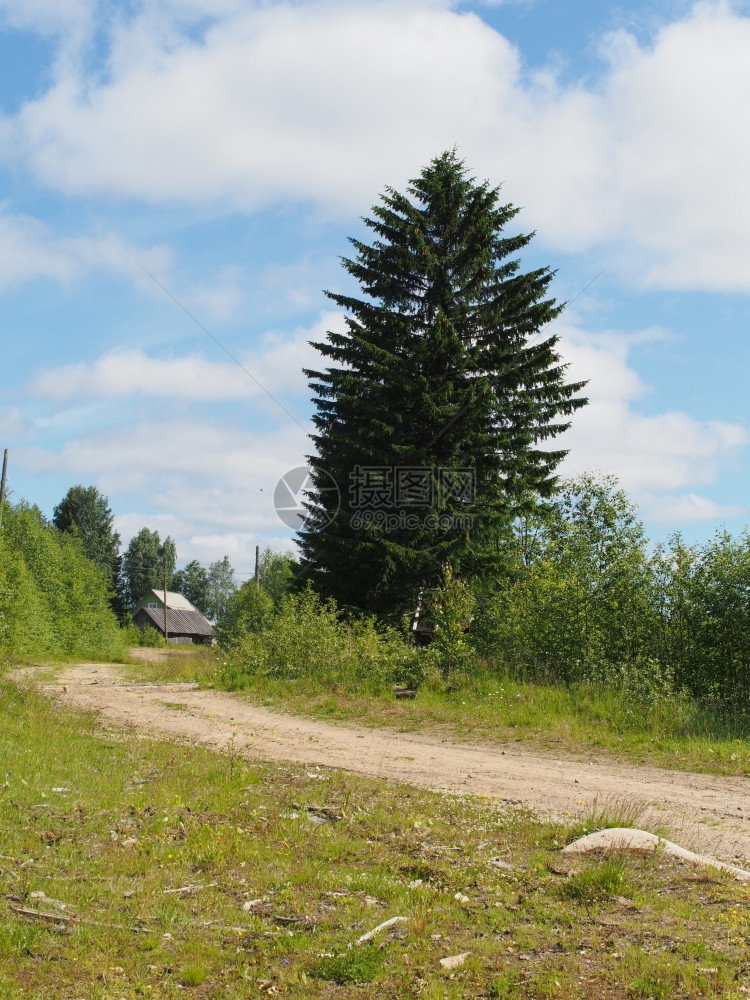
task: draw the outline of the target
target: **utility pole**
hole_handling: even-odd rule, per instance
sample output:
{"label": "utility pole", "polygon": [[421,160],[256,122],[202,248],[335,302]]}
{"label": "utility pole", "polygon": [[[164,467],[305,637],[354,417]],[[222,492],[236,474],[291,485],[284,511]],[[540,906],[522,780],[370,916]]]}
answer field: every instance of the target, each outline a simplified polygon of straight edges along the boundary
{"label": "utility pole", "polygon": [[163,596],[164,630],[165,641],[168,642],[167,610],[167,575],[165,570],[163,577]]}
{"label": "utility pole", "polygon": [[255,557],[255,577],[256,591],[259,591],[260,583],[260,546],[256,544]]}
{"label": "utility pole", "polygon": [[3,508],[5,499],[8,458],[8,449],[6,448],[4,452],[2,471],[2,477],[0,481],[0,529],[2,525]]}

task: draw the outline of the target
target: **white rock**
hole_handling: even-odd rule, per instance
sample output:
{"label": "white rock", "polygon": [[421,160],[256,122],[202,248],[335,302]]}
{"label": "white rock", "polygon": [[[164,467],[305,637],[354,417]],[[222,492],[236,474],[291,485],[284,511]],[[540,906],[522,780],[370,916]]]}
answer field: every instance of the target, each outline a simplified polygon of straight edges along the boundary
{"label": "white rock", "polygon": [[471,955],[471,952],[466,952],[440,959],[440,965],[446,969],[454,969],[463,965],[468,957]]}
{"label": "white rock", "polygon": [[606,850],[627,850],[646,853],[652,853],[660,848],[668,855],[696,864],[701,864],[714,867],[730,873],[740,881],[750,882],[750,872],[706,856],[697,854],[644,830],[625,828],[611,828],[598,831],[577,840],[563,848],[563,853],[587,853]]}

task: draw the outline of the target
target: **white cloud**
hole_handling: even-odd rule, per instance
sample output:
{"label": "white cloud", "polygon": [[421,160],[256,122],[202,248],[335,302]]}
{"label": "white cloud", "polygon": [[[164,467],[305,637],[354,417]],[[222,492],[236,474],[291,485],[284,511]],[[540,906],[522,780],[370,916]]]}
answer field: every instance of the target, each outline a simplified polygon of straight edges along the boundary
{"label": "white cloud", "polygon": [[98,0],[0,0],[0,19],[13,28],[30,29],[46,35],[74,29],[79,30],[85,25],[93,21]]}
{"label": "white cloud", "polygon": [[746,508],[734,505],[721,505],[712,500],[694,493],[679,494],[650,498],[646,498],[642,501],[645,515],[652,521],[669,525],[694,523],[702,521],[712,521],[717,522],[746,513]]}
{"label": "white cloud", "polygon": [[[216,491],[220,482],[230,491],[234,486],[247,494],[247,488],[256,482],[265,487],[274,485],[277,478],[291,465],[296,465],[305,448],[305,432],[291,423],[274,432],[238,427],[210,420],[173,419],[148,421],[129,427],[112,427],[94,431],[67,441],[58,453],[37,448],[18,449],[19,459],[29,472],[69,471],[77,475],[96,474],[106,487],[105,492],[119,493],[148,490],[161,494],[176,477],[179,487],[183,489],[183,477],[211,484]],[[194,503],[190,491],[170,495],[171,500],[181,507]],[[222,522],[224,514],[219,508],[213,513],[216,523]]]}
{"label": "white cloud", "polygon": [[31,429],[31,425],[30,421],[26,419],[19,408],[14,406],[6,408],[0,409],[0,433],[9,436],[14,436],[25,435]]}
{"label": "white cloud", "polygon": [[[308,342],[324,338],[327,330],[342,327],[341,314],[326,311],[312,327],[296,329],[290,336],[269,333],[263,338],[259,347],[238,357],[239,364],[231,360],[213,361],[202,355],[152,357],[141,350],[123,349],[108,353],[92,362],[82,362],[41,370],[26,388],[29,395],[57,402],[67,402],[93,398],[118,399],[136,395],[196,401],[220,401],[243,400],[266,394],[288,398],[308,393],[308,383],[301,369],[319,365],[321,359]],[[224,356],[217,347],[214,353]]]}
{"label": "white cloud", "polygon": [[225,268],[213,284],[201,283],[194,285],[186,301],[191,310],[211,320],[222,321],[232,318],[243,304],[244,294],[239,282],[240,274],[239,268],[235,266]]}
{"label": "white cloud", "polygon": [[103,269],[126,277],[142,285],[146,281],[141,266],[162,272],[170,265],[171,252],[164,246],[140,247],[125,240],[115,234],[107,234],[99,237],[61,236],[55,234],[39,220],[27,215],[9,213],[0,208],[0,287],[13,286],[29,280],[44,278],[65,282],[72,281],[91,269]]}
{"label": "white cloud", "polygon": [[17,448],[15,462],[29,474],[63,473],[72,480],[94,483],[105,495],[116,499],[120,509],[127,494],[141,494],[146,500],[138,505],[144,513],[118,513],[115,523],[125,542],[144,525],[176,539],[180,561],[198,558],[207,563],[228,553],[236,565],[250,563],[256,544],[289,547],[289,532],[274,510],[274,490],[279,479],[290,469],[303,464],[310,445],[304,431],[289,422],[281,430],[269,431],[256,427],[239,427],[208,420],[148,420],[131,427],[105,428],[68,441],[56,452],[39,448]]}
{"label": "white cloud", "polygon": [[251,5],[228,2],[211,11],[211,24],[198,38],[180,30],[180,22],[209,12],[204,3],[165,4],[129,20],[115,20],[107,72],[95,76],[64,62],[49,90],[2,124],[6,142],[49,186],[77,195],[103,194],[157,201],[220,201],[247,210],[279,200],[307,199],[338,212],[362,211],[388,182],[400,187],[431,156],[455,142],[479,175],[506,181],[509,198],[530,207],[527,219],[547,243],[569,251],[620,241],[616,261],[647,283],[671,288],[750,289],[750,201],[746,196],[745,164],[750,160],[750,123],[743,104],[750,87],[750,19],[720,3],[700,4],[682,20],[664,26],[647,45],[619,32],[601,44],[607,62],[598,81],[563,86],[549,70],[527,77],[518,50],[474,14],[451,10],[449,3],[361,1],[328,3]]}
{"label": "white cloud", "polygon": [[388,160],[399,162],[403,176],[412,168],[416,107],[420,106],[421,133],[428,118],[431,137],[422,152],[435,153],[435,134],[445,146],[445,122],[457,123],[467,110],[466,97],[474,91],[474,116],[480,112],[475,98],[493,64],[515,66],[517,59],[510,46],[471,15],[460,16],[428,4],[367,3],[346,5],[324,3],[306,6],[277,4],[249,10],[215,25],[200,42],[183,41],[164,49],[151,22],[135,21],[114,34],[109,75],[103,82],[63,75],[42,99],[27,104],[18,117],[17,141],[41,177],[49,184],[71,193],[106,192],[153,199],[228,199],[247,209],[279,197],[308,198],[354,207],[361,191],[369,197],[383,185],[383,161],[372,157],[372,142],[387,138]]}
{"label": "white cloud", "polygon": [[216,362],[199,355],[155,358],[140,350],[122,349],[109,353],[90,363],[82,362],[43,370],[32,381],[28,390],[31,395],[55,401],[66,402],[79,398],[102,397],[112,399],[128,397],[140,393],[154,397],[169,397],[187,400],[232,400],[248,398],[260,391],[255,383],[233,362]]}
{"label": "white cloud", "polygon": [[[749,437],[742,425],[715,420],[700,421],[683,412],[674,411],[652,414],[639,413],[638,402],[649,390],[629,365],[629,354],[638,342],[664,335],[659,331],[647,331],[635,337],[612,334],[592,334],[570,325],[558,324],[556,328],[561,337],[561,352],[570,365],[568,375],[571,381],[590,379],[586,391],[591,403],[575,415],[572,428],[559,440],[563,447],[571,449],[562,469],[567,476],[590,470],[616,475],[625,489],[646,506],[658,510],[655,495],[713,483],[722,467],[734,461]],[[691,522],[703,516],[709,519],[718,508],[695,494],[664,500],[663,509],[681,513]]]}

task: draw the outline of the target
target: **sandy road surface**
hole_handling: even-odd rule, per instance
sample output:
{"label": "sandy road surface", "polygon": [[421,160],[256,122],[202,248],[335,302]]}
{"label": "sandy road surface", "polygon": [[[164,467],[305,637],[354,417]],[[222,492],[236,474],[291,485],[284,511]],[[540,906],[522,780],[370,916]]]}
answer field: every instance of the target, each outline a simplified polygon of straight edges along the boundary
{"label": "sandy road surface", "polygon": [[[42,685],[44,690],[64,703],[99,712],[113,720],[219,748],[230,745],[249,758],[290,761],[336,768],[443,790],[485,795],[522,803],[537,812],[556,815],[589,813],[592,804],[635,803],[644,809],[638,825],[660,831],[683,846],[737,861],[750,869],[750,779],[704,775],[621,763],[617,761],[572,761],[511,744],[504,747],[452,743],[434,734],[422,735],[338,725],[277,713],[252,704],[240,695],[199,689],[194,685],[142,685],[123,682],[113,665],[81,664],[62,668],[55,683]],[[34,667],[18,672],[33,681]]]}

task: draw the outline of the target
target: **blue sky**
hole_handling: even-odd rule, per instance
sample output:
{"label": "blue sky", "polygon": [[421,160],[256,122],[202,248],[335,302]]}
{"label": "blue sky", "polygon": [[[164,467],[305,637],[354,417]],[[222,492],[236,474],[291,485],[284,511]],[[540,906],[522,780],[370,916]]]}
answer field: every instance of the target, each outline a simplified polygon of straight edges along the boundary
{"label": "blue sky", "polygon": [[[273,488],[283,473],[305,461],[311,406],[301,367],[317,365],[308,342],[343,323],[321,290],[347,287],[338,259],[385,185],[401,188],[434,156],[455,144],[474,175],[502,186],[506,199],[522,207],[518,229],[537,232],[523,263],[556,268],[554,295],[572,303],[555,325],[572,378],[588,378],[591,402],[564,439],[571,452],[562,472],[613,472],[637,502],[652,538],[677,529],[700,541],[723,525],[736,532],[748,523],[750,409],[746,389],[750,311],[750,117],[750,9],[746,3],[649,2],[624,5],[579,1],[323,0],[289,3],[211,0],[152,0],[147,5],[86,0],[0,0],[0,290],[3,339],[0,447],[10,448],[12,496],[38,503],[47,515],[73,483],[93,484],[108,496],[124,541],[145,524],[177,539],[179,562],[229,557],[241,576],[251,572],[255,544],[289,547],[289,532],[273,512]],[[183,310],[190,312],[283,406],[270,399]]]}

